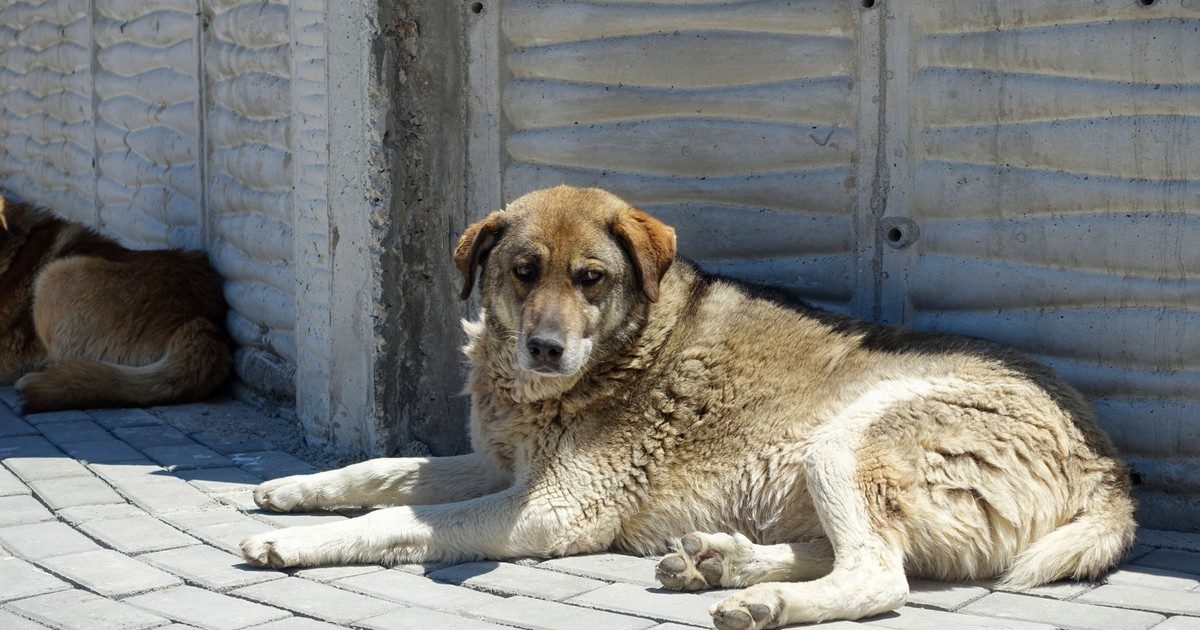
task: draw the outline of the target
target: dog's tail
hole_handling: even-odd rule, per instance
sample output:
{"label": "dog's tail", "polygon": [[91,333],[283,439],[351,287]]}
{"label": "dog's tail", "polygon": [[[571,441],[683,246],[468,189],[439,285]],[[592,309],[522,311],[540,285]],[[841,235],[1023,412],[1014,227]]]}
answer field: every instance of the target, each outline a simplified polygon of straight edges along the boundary
{"label": "dog's tail", "polygon": [[1134,518],[1135,505],[1129,494],[1129,484],[1123,470],[1114,473],[1102,482],[1087,504],[1074,519],[1053,530],[1033,543],[1016,557],[1012,565],[1000,582],[1001,588],[1016,589],[1027,588],[1067,578],[1094,580],[1121,560],[1133,545],[1137,527]]}
{"label": "dog's tail", "polygon": [[16,383],[23,401],[23,412],[32,413],[77,408],[140,406],[196,400],[212,391],[228,375],[231,365],[229,350],[223,334],[216,325],[204,318],[195,318],[180,326],[169,338],[164,356],[149,365],[134,367],[81,358],[54,360],[42,370],[28,374]]}

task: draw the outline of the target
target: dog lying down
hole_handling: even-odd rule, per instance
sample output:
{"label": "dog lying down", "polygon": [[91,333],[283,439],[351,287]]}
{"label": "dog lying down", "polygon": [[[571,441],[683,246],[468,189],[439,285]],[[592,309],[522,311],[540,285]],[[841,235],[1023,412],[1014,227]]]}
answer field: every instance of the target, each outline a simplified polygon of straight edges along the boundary
{"label": "dog lying down", "polygon": [[65,221],[30,204],[7,202],[0,197],[0,384],[16,383],[26,413],[78,408],[143,406],[194,401],[211,393],[228,375],[232,363],[224,327],[226,308],[220,280],[201,253],[175,250],[133,251],[85,227]]}
{"label": "dog lying down", "polygon": [[1082,396],[1045,368],[1006,348],[983,342],[862,324],[800,306],[786,306],[728,281],[711,278],[676,257],[674,230],[605,191],[562,186],[530,193],[468,228],[454,254],[467,297],[478,272],[484,315],[467,325],[473,455],[372,460],[339,470],[273,480],[256,487],[254,499],[264,509],[284,512],[395,505],[343,522],[285,529],[249,537],[241,545],[248,561],[277,568],[355,563],[451,562],[620,550],[643,554],[670,553],[658,564],[657,579],[670,590],[747,587],[710,610],[717,628],[739,630],[873,615],[899,607],[908,597],[907,575],[958,581],[997,577],[1008,587],[1026,587],[1064,578],[1094,578],[1116,563],[1133,543],[1135,526],[1127,473]]}

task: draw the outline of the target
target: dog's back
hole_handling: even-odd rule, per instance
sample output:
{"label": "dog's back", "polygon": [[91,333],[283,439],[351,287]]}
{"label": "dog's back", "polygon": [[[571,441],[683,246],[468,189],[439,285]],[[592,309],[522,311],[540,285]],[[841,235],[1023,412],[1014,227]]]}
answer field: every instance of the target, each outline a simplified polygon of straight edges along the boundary
{"label": "dog's back", "polygon": [[0,351],[0,379],[8,379],[31,367],[41,367],[17,381],[26,411],[115,406],[139,406],[191,400],[207,395],[227,376],[230,367],[229,346],[222,326],[226,309],[219,280],[201,253],[170,250],[136,252],[92,231],[23,204],[7,204],[1,211],[6,219],[0,229],[0,285],[9,290],[0,292],[0,322],[11,330],[11,339]]}

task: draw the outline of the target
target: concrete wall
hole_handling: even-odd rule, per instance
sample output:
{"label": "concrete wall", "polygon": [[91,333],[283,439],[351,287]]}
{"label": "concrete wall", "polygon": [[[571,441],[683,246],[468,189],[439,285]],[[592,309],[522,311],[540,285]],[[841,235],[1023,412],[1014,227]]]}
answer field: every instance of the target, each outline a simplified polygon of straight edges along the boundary
{"label": "concrete wall", "polygon": [[1200,108],[1200,4],[1189,0],[1072,0],[850,1],[572,2],[509,0],[470,17],[471,210],[476,216],[533,188],[563,182],[609,187],[677,225],[681,251],[711,270],[783,286],[822,305],[870,319],[986,337],[1021,347],[1053,366],[1093,398],[1103,423],[1141,474],[1144,518],[1157,526],[1200,529]]}
{"label": "concrete wall", "polygon": [[[206,250],[225,279],[240,392],[286,411],[293,410],[313,441],[352,451],[381,455],[422,438],[443,449],[462,448],[461,426],[436,421],[466,410],[450,396],[459,389],[453,344],[432,350],[422,335],[454,338],[449,326],[410,333],[401,322],[457,310],[457,304],[403,309],[402,293],[430,294],[417,268],[443,265],[450,231],[461,231],[462,221],[445,225],[414,246],[408,226],[432,226],[458,200],[425,193],[426,204],[393,202],[392,185],[425,182],[423,158],[448,160],[439,172],[462,174],[452,155],[398,143],[407,128],[443,114],[418,110],[429,89],[453,74],[431,71],[462,48],[431,49],[415,26],[405,32],[404,4],[363,0],[0,0],[0,184],[8,194],[40,203],[139,248],[174,246]],[[410,346],[438,359],[437,385],[445,392],[437,414],[391,421],[417,394],[434,390],[423,370],[428,360],[407,353]],[[426,34],[439,34],[437,20],[454,21],[431,10]],[[430,179],[423,190],[452,188],[450,181]],[[443,131],[461,145],[461,113],[456,127]],[[422,131],[429,148],[446,144]],[[463,100],[461,85],[444,86]]]}

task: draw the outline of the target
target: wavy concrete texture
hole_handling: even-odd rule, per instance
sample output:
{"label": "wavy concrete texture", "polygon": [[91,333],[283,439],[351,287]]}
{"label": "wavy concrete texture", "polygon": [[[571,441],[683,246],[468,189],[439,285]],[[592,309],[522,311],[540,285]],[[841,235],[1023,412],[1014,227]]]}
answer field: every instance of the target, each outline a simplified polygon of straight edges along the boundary
{"label": "wavy concrete texture", "polygon": [[984,336],[1021,347],[1060,370],[1094,399],[1104,424],[1147,482],[1146,512],[1167,526],[1196,526],[1196,509],[1156,491],[1200,493],[1200,177],[1200,1],[1160,0],[1149,7],[1128,0],[885,2],[866,10],[856,2],[814,0],[561,2],[512,0],[500,17],[502,195],[509,200],[534,187],[565,181],[609,187],[678,225],[683,252],[718,272],[785,285],[818,303],[920,328]]}
{"label": "wavy concrete texture", "polygon": [[1094,398],[1103,423],[1151,486],[1200,489],[1200,242],[1200,2],[1158,2],[1147,8],[1135,2],[998,3],[983,1],[909,3],[903,19],[910,31],[906,122],[907,158],[899,173],[906,190],[905,211],[919,225],[920,237],[914,246],[894,253],[904,301],[904,319],[920,328],[980,334],[1032,351]]}
{"label": "wavy concrete texture", "polygon": [[563,182],[607,187],[676,225],[685,254],[715,269],[744,278],[782,283],[822,302],[845,305],[853,296],[854,170],[859,148],[856,125],[858,91],[854,34],[859,24],[856,5],[842,0],[810,1],[771,0],[747,3],[661,4],[564,3],[518,0],[506,3],[501,19],[503,65],[510,75],[501,92],[505,127],[503,195],[509,200],[533,188]]}
{"label": "wavy concrete texture", "polygon": [[286,4],[253,0],[204,0],[204,11],[209,21],[204,47],[206,96],[205,129],[208,155],[206,185],[211,234],[209,248],[214,263],[226,279],[226,295],[231,307],[230,330],[240,347],[235,356],[238,375],[255,388],[291,397],[296,359],[292,213],[290,152],[291,88],[289,61],[289,12]]}
{"label": "wavy concrete texture", "polygon": [[199,204],[201,191],[197,54],[197,25],[195,0],[95,0],[93,31],[96,49],[95,75],[97,176],[96,193],[101,225],[131,246],[203,248],[202,219]]}
{"label": "wavy concrete texture", "polygon": [[89,0],[53,0],[42,2],[14,2],[0,1],[0,134],[5,139],[0,154],[0,183],[6,188],[19,191],[23,198],[59,208],[73,219],[93,224],[95,216],[93,169],[92,91]]}

